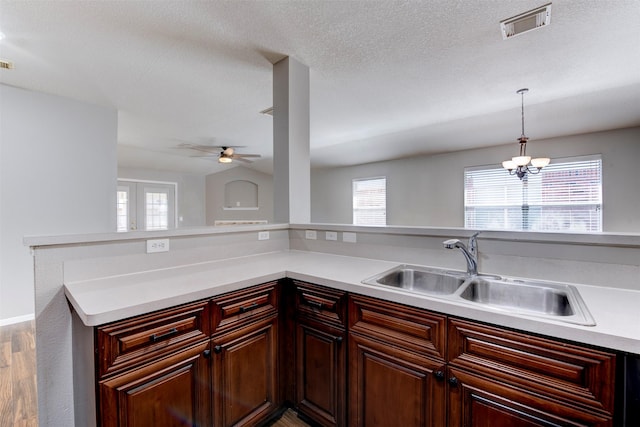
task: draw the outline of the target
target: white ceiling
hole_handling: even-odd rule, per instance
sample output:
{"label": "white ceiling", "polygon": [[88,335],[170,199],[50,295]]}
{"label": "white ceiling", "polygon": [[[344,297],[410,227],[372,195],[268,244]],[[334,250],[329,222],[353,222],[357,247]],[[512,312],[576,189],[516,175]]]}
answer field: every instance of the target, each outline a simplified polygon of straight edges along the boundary
{"label": "white ceiling", "polygon": [[272,153],[272,118],[257,113],[272,105],[272,63],[288,55],[309,66],[311,77],[311,149],[313,166],[349,165],[421,154],[513,143],[520,134],[520,97],[515,91],[525,86],[531,89],[525,97],[526,132],[534,145],[536,139],[640,125],[640,0],[554,0],[550,25],[505,41],[501,37],[499,21],[544,4],[544,0],[319,1],[0,1],[0,29],[7,37],[0,42],[0,58],[15,62],[14,70],[0,70],[2,83],[116,108],[119,112],[118,149],[120,165],[208,174],[226,168],[210,160],[189,158],[190,153],[172,148],[181,142],[247,146],[243,151],[264,155],[254,166],[268,172]]}

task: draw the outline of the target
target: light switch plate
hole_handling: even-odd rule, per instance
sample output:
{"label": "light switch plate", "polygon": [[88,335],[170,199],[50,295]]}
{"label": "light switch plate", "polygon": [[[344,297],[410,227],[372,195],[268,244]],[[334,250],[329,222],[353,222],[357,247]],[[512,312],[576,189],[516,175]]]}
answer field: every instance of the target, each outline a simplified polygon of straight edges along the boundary
{"label": "light switch plate", "polygon": [[270,237],[269,232],[270,231],[261,231],[259,232],[258,233],[258,240],[269,240]]}
{"label": "light switch plate", "polygon": [[343,232],[342,236],[343,238],[343,242],[354,243],[356,243],[357,242],[356,233],[348,232]]}
{"label": "light switch plate", "polygon": [[314,230],[306,230],[305,233],[305,238],[308,239],[316,240],[317,238],[317,232]]}
{"label": "light switch plate", "polygon": [[169,239],[152,239],[150,240],[146,240],[146,252],[149,253],[168,252],[170,243]]}
{"label": "light switch plate", "polygon": [[325,239],[328,241],[336,241],[337,239],[337,232],[329,231],[328,230],[325,234]]}

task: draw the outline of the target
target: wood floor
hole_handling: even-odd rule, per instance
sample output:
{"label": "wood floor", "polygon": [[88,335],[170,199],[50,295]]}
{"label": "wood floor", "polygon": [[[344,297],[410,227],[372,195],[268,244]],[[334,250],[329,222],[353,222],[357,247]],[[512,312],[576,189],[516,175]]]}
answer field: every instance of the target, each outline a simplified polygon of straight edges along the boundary
{"label": "wood floor", "polygon": [[0,327],[0,426],[27,427],[37,426],[36,360],[35,351],[34,320]]}
{"label": "wood floor", "polygon": [[[16,324],[0,327],[0,427],[38,427],[37,414],[36,369],[34,321]],[[271,427],[307,427],[308,425],[299,419],[293,410],[289,409]]]}

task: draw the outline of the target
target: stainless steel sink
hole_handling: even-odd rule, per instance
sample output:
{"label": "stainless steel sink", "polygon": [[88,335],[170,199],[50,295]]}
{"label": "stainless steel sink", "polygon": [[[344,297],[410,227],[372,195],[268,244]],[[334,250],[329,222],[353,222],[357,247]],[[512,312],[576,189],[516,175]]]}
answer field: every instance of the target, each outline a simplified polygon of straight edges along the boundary
{"label": "stainless steel sink", "polygon": [[596,325],[587,308],[578,291],[574,286],[566,284],[531,281],[503,280],[492,280],[475,277],[465,283],[459,294],[459,298],[487,307],[522,314],[526,314],[586,325]]}
{"label": "stainless steel sink", "polygon": [[364,280],[363,283],[371,285],[379,285],[429,296],[499,311],[539,317],[588,326],[595,326],[595,321],[589,312],[576,287],[568,284],[530,280],[520,280],[504,278],[492,275],[469,275],[465,272],[410,265],[403,264]]}
{"label": "stainless steel sink", "polygon": [[382,285],[419,293],[431,295],[444,295],[453,294],[465,281],[468,277],[466,273],[453,271],[436,269],[425,267],[406,265],[399,266],[364,280],[363,283],[373,285]]}

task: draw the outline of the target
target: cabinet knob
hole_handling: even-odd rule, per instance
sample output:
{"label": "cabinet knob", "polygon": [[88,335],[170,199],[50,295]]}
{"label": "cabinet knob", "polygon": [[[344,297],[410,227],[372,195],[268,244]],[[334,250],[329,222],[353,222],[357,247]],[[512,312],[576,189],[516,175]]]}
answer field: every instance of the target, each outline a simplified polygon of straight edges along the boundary
{"label": "cabinet knob", "polygon": [[216,345],[214,348],[214,352],[217,354],[220,354],[222,351],[222,347],[220,345]]}
{"label": "cabinet knob", "polygon": [[204,350],[203,355],[206,358],[210,358],[211,354],[211,351],[207,349],[208,350]]}
{"label": "cabinet knob", "polygon": [[343,338],[342,336],[338,336],[335,338],[335,342],[339,344],[343,342]]}
{"label": "cabinet knob", "polygon": [[458,384],[458,379],[455,377],[450,377],[448,381],[450,385],[455,386],[459,385]]}
{"label": "cabinet knob", "polygon": [[438,370],[433,372],[434,375],[437,380],[443,380],[445,376],[444,372],[442,370]]}

